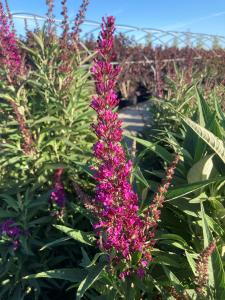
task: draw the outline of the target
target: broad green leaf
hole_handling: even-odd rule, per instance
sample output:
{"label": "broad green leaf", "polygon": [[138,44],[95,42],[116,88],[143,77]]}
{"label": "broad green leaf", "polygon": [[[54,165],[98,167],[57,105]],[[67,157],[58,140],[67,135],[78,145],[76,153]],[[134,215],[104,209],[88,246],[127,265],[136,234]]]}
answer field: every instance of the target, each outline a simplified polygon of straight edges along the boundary
{"label": "broad green leaf", "polygon": [[68,227],[60,225],[53,225],[54,227],[63,232],[73,239],[82,243],[93,246],[95,239],[94,235],[92,234],[81,231],[80,230],[72,229]]}
{"label": "broad green leaf", "polygon": [[46,271],[35,274],[28,275],[22,278],[24,280],[34,279],[39,278],[43,278],[56,279],[67,280],[74,283],[75,282],[80,282],[85,277],[87,273],[84,269],[74,268],[68,269],[70,268],[64,268],[66,269],[62,269],[50,270]]}
{"label": "broad green leaf", "polygon": [[90,262],[91,263],[86,266],[87,268],[92,267],[95,263],[96,265],[97,260],[103,255],[106,255],[106,253],[103,252],[95,254],[94,258],[92,258],[94,259]]}
{"label": "broad green leaf", "polygon": [[224,180],[225,178],[225,177],[217,177],[217,178],[194,183],[183,185],[178,186],[180,187],[172,188],[167,192],[166,197],[167,201],[169,201],[186,195],[202,189],[202,188],[206,187],[211,184],[216,183],[218,183]]}
{"label": "broad green leaf", "polygon": [[184,261],[184,257],[181,256],[173,253],[161,251],[159,250],[154,250],[153,249],[152,254],[154,257],[154,258],[151,264],[157,264],[170,266],[174,267],[179,268],[185,267]]}
{"label": "broad green leaf", "polygon": [[172,154],[165,149],[165,148],[161,146],[156,143],[151,143],[153,142],[148,141],[138,138],[137,138],[126,133],[124,133],[124,137],[125,136],[132,139],[136,141],[140,144],[146,147],[154,152],[160,157],[164,160],[169,163],[172,162],[173,158],[174,158]]}
{"label": "broad green leaf", "polygon": [[208,144],[211,148],[222,160],[225,164],[225,143],[211,132],[210,131],[194,122],[190,119],[183,116],[182,117],[183,121],[195,132],[198,136]]}
{"label": "broad green leaf", "polygon": [[213,159],[214,154],[212,155],[208,155],[203,158],[192,166],[187,175],[187,176],[188,183],[201,182],[199,181],[207,180],[209,179],[212,172],[214,168]]}
{"label": "broad green leaf", "polygon": [[176,234],[159,234],[161,235],[157,238],[160,240],[173,240],[181,244],[183,248],[188,249],[189,247],[186,241],[180,236]]}
{"label": "broad green leaf", "polygon": [[18,216],[17,215],[16,213],[8,211],[6,211],[0,208],[0,218],[10,218]]}
{"label": "broad green leaf", "polygon": [[44,42],[43,41],[39,35],[34,33],[35,32],[31,32],[32,37],[33,37],[36,42],[40,47],[43,53],[44,53]]}
{"label": "broad green leaf", "polygon": [[56,121],[55,122],[59,120],[55,117],[51,116],[46,116],[44,117],[39,119],[33,122],[30,127],[32,127],[36,125],[42,123],[46,123],[44,122],[48,123],[51,123],[52,121]]}
{"label": "broad green leaf", "polygon": [[[150,150],[152,151],[166,162],[169,163],[171,163],[174,159],[174,155],[168,151],[167,151],[165,147],[161,146],[156,143],[153,143],[149,141],[143,139],[137,138],[126,133],[123,135],[134,140],[140,144],[146,147]],[[178,165],[176,169],[182,174],[184,174],[184,170],[183,166],[179,165]]]}
{"label": "broad green leaf", "polygon": [[198,105],[199,121],[199,125],[203,127],[207,124],[208,121],[211,117],[213,113],[211,112],[209,107],[206,101],[203,96],[200,92],[198,88],[196,88],[197,99]]}
{"label": "broad green leaf", "polygon": [[49,243],[48,243],[42,247],[39,251],[42,251],[46,249],[47,248],[48,248],[59,245],[60,244],[65,242],[66,241],[70,240],[72,238],[70,237],[63,237],[65,238],[61,238]]}
{"label": "broad green leaf", "polygon": [[172,286],[174,284],[176,286],[182,286],[182,284],[175,274],[168,268],[166,266],[162,266],[166,275],[170,281]]}
{"label": "broad green leaf", "polygon": [[17,199],[15,199],[9,195],[5,194],[0,194],[0,196],[8,205],[8,206],[12,208],[17,212],[19,211],[19,208]]}
{"label": "broad green leaf", "polygon": [[82,298],[87,290],[90,288],[99,277],[104,268],[107,263],[104,261],[100,262],[99,263],[97,266],[91,267],[88,271],[88,273],[84,280],[81,282],[77,290],[77,298],[75,299],[79,300],[82,299]]}
{"label": "broad green leaf", "polygon": [[222,110],[220,105],[219,104],[217,99],[215,96],[215,110],[216,108],[218,118],[222,121],[225,122],[225,116]]}
{"label": "broad green leaf", "polygon": [[169,206],[175,207],[175,208],[180,210],[181,212],[193,217],[199,217],[200,205],[197,203],[190,203],[187,198],[186,200],[185,198],[181,199],[177,198],[178,199],[174,199],[170,201],[169,202]]}
{"label": "broad green leaf", "polygon": [[197,274],[194,272],[196,272],[196,268],[194,259],[195,257],[196,259],[196,254],[194,258],[193,257],[192,253],[191,255],[187,250],[185,250],[185,254],[188,262],[192,270],[193,274]]}

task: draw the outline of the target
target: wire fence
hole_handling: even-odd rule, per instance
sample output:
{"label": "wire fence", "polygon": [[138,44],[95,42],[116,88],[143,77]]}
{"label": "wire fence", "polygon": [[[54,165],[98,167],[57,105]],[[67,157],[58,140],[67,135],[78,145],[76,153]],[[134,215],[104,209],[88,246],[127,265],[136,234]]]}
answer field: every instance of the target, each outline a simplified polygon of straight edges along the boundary
{"label": "wire fence", "polygon": [[[216,49],[220,48],[225,49],[225,36],[199,33],[176,31],[168,31],[159,29],[139,27],[119,24],[116,25],[117,33],[122,33],[128,36],[133,38],[137,43],[142,44],[150,44],[150,43],[154,46],[170,47],[173,46],[180,48],[184,47],[197,48],[212,49]],[[20,13],[13,13],[12,15],[21,30],[24,25],[25,21],[32,30],[37,24],[40,26],[44,24],[46,20],[46,17],[31,13],[22,12]],[[90,20],[86,20],[82,25],[82,33],[81,38],[86,39],[91,36],[96,36],[100,30],[101,23],[94,21]],[[55,22],[58,26],[58,30],[60,30],[60,24],[62,20],[59,19],[55,19]],[[23,32],[22,30],[19,31]]]}

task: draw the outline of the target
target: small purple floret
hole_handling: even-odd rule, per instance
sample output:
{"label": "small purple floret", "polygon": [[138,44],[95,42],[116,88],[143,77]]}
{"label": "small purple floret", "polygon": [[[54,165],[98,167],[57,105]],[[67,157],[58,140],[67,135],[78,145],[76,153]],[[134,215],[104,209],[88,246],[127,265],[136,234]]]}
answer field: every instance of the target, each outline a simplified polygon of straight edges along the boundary
{"label": "small purple floret", "polygon": [[13,250],[17,250],[19,246],[19,239],[18,241],[20,234],[21,236],[21,231],[20,229],[12,219],[8,219],[0,225],[0,234],[2,235],[6,235],[9,239],[10,237],[13,246]]}

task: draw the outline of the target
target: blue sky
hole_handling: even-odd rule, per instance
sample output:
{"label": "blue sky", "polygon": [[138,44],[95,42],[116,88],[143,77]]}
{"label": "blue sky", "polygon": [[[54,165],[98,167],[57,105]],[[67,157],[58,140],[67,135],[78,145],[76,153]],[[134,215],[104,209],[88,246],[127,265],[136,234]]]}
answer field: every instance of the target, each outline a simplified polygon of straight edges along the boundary
{"label": "blue sky", "polygon": [[[157,28],[167,30],[187,31],[223,35],[225,36],[225,0],[142,0],[90,0],[90,3],[86,18],[95,21],[100,21],[102,16],[110,15],[114,15],[118,24],[124,24],[142,27],[146,27]],[[40,15],[44,15],[46,11],[45,0],[8,0],[11,8],[12,12],[24,12],[35,13]],[[68,0],[69,14],[72,18],[75,14],[82,0]],[[56,16],[60,18],[60,0],[55,0],[56,6]],[[23,25],[17,21],[18,30],[20,31]]]}

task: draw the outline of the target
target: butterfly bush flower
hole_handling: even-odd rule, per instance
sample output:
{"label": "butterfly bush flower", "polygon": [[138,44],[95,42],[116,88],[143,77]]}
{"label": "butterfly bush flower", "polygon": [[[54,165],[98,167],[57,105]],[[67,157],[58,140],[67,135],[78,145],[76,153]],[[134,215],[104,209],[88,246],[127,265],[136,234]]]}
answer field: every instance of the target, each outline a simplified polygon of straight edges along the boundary
{"label": "butterfly bush flower", "polygon": [[66,89],[68,84],[71,82],[72,78],[72,74],[73,68],[71,62],[71,53],[70,44],[69,37],[70,39],[69,32],[69,22],[67,4],[67,0],[62,0],[61,2],[62,10],[61,14],[63,17],[61,24],[62,33],[59,43],[60,41],[60,58],[59,56],[60,61],[59,72],[60,70],[61,74],[66,75],[66,79],[63,85],[63,88]]}
{"label": "butterfly bush flower", "polygon": [[55,32],[55,19],[54,19],[55,17],[53,12],[54,10],[54,0],[46,0],[46,4],[48,8],[47,15],[46,14],[47,20],[47,32],[50,39],[52,40],[53,37]]}
{"label": "butterfly bush flower", "polygon": [[208,281],[209,272],[208,267],[209,269],[209,260],[216,248],[216,241],[212,241],[209,245],[209,246],[204,249],[200,254],[196,262],[196,273],[197,273],[195,281],[196,285],[196,292],[200,295],[204,296],[206,293],[206,289]]}
{"label": "butterfly bush flower", "polygon": [[89,5],[89,0],[83,0],[79,10],[75,18],[74,23],[73,31],[72,35],[75,40],[77,40],[79,38],[79,34],[81,30],[80,27],[84,20],[88,5]]}
{"label": "butterfly bush flower", "polygon": [[[3,66],[6,72],[7,76],[7,81],[11,84],[15,84],[19,81],[19,76],[25,75],[25,70],[24,61],[21,55],[16,36],[13,24],[13,22],[7,2],[8,17],[5,12],[1,0],[0,2],[0,62]],[[7,99],[12,108],[16,119],[18,123],[24,142],[22,145],[22,149],[25,154],[29,155],[35,152],[33,138],[31,133],[29,129],[26,124],[26,120],[24,114],[22,114],[19,105],[15,101]]]}
{"label": "butterfly bush flower", "polygon": [[55,204],[61,211],[65,206],[66,198],[65,194],[64,185],[63,185],[61,177],[63,173],[63,169],[61,168],[60,168],[56,170],[54,176],[54,180],[53,189],[51,193],[50,200],[53,203],[51,204]]}
{"label": "butterfly bush flower", "polygon": [[16,33],[14,24],[13,19],[13,17],[10,10],[9,5],[7,0],[5,0],[5,5],[9,20],[10,25],[12,30],[12,32]]}
{"label": "butterfly bush flower", "polygon": [[73,59],[74,55],[74,51],[78,51],[78,44],[80,29],[81,24],[84,22],[85,15],[90,0],[83,0],[78,12],[76,16],[74,21],[74,25],[72,28],[72,32],[69,32],[70,29],[69,22],[67,4],[67,0],[61,0],[62,10],[61,14],[63,17],[62,24],[61,22],[62,34],[60,40],[60,57],[59,55],[60,63],[59,70],[64,79],[63,80],[62,89],[66,90],[69,87],[73,80],[73,65],[74,61]]}
{"label": "butterfly bush flower", "polygon": [[183,293],[178,292],[174,286],[169,286],[171,287],[167,287],[166,289],[172,297],[176,300],[190,300],[190,298],[187,294],[185,290]]}
{"label": "butterfly bush flower", "polygon": [[[164,194],[169,187],[177,160],[167,172],[167,180],[161,188],[157,197],[154,198],[153,204],[146,213],[141,216],[139,212],[138,202],[138,198],[129,181],[132,170],[132,162],[126,160],[126,156],[124,150],[121,145],[122,135],[122,121],[118,119],[118,115],[114,110],[119,101],[115,91],[115,86],[121,70],[119,66],[112,65],[112,62],[115,57],[113,50],[114,42],[115,20],[113,16],[106,19],[103,18],[102,30],[98,41],[98,45],[97,49],[99,56],[91,70],[95,81],[97,95],[92,98],[91,106],[97,113],[97,122],[92,125],[93,129],[97,136],[98,140],[93,148],[95,158],[97,159],[97,166],[92,168],[95,170],[95,178],[97,182],[96,191],[94,202],[95,203],[98,221],[94,226],[99,237],[99,245],[102,250],[109,253],[111,262],[118,266],[118,262],[122,262],[121,266],[125,265],[120,271],[119,277],[122,279],[135,273],[140,277],[144,276],[149,263],[152,259],[151,253],[155,228],[160,216],[159,208],[161,208],[164,200]],[[132,264],[136,257],[138,257],[136,265]]]}
{"label": "butterfly bush flower", "polygon": [[2,2],[0,2],[0,46],[1,44],[0,51],[0,60],[2,65],[3,65],[7,72],[7,77],[10,82],[12,82],[20,75],[21,77],[24,73],[24,62],[21,55],[17,42],[17,38],[16,37],[15,32],[11,25],[12,21],[10,21],[9,17],[7,17],[3,7]]}
{"label": "butterfly bush flower", "polygon": [[160,218],[161,214],[161,209],[163,206],[165,200],[165,196],[172,182],[176,167],[179,161],[179,155],[176,155],[171,165],[167,167],[165,179],[162,182],[154,196],[153,200],[151,204],[148,208],[145,213],[146,219],[146,226],[145,231],[148,236],[148,240],[150,240],[153,247],[156,241],[155,239],[154,239]]}
{"label": "butterfly bush flower", "polygon": [[21,235],[21,231],[20,229],[12,219],[7,219],[7,220],[3,222],[0,226],[0,234],[10,240],[11,245],[12,243],[13,249],[14,251],[18,249],[19,245],[19,236]]}
{"label": "butterfly bush flower", "polygon": [[[120,72],[120,67],[111,65],[114,56],[113,49],[114,39],[113,35],[115,30],[114,21],[114,17],[109,17],[103,20],[102,29],[100,37],[98,41],[98,49],[99,57],[96,61],[92,69],[92,73],[95,80],[97,95],[92,99],[91,106],[97,113],[97,123],[92,125],[98,139],[93,148],[94,154],[97,159],[98,163],[95,175],[97,181],[95,202],[99,209],[98,217],[99,222],[94,226],[100,237],[100,247],[109,252],[114,252],[116,260],[123,260],[127,265],[127,269],[131,263],[132,255],[137,252],[141,254],[142,258],[139,263],[140,264],[138,272],[141,273],[151,259],[150,253],[146,248],[146,237],[144,234],[145,223],[139,215],[138,202],[138,197],[132,189],[129,179],[132,169],[132,162],[126,160],[125,152],[120,143],[122,139],[122,131],[121,127],[122,123],[114,109],[119,103],[115,90],[116,81]],[[128,276],[131,272],[128,269],[121,273],[121,278]]]}

